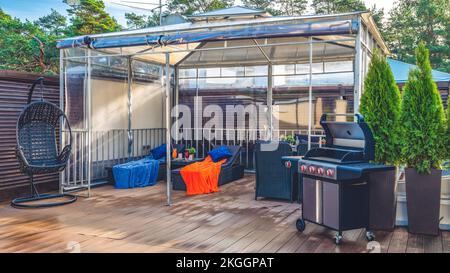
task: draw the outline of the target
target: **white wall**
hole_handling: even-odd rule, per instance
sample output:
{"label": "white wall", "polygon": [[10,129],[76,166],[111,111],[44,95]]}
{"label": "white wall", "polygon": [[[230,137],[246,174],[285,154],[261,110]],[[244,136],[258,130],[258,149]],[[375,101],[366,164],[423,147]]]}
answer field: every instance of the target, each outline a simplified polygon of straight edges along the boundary
{"label": "white wall", "polygon": [[[128,138],[126,132],[128,128],[128,85],[126,81],[122,81],[107,79],[97,79],[93,78],[91,81],[92,97],[92,129],[93,133],[92,142],[92,153],[93,161],[117,158],[123,158],[127,156],[127,142]],[[131,118],[132,129],[159,128],[163,128],[164,124],[164,103],[163,90],[160,83],[147,83],[137,82],[132,85],[131,97],[132,107],[132,120]],[[145,141],[139,139],[139,147],[135,145],[135,149],[139,149],[139,156]]]}
{"label": "white wall", "polygon": [[93,131],[104,131],[114,129],[125,129],[128,127],[127,106],[127,85],[126,81],[106,80],[93,78],[91,81],[92,103],[92,125]]}
{"label": "white wall", "polygon": [[[99,131],[115,129],[128,129],[128,86],[126,81],[118,81],[98,79],[92,79],[92,121],[93,131]],[[164,123],[163,115],[164,107],[164,103],[163,90],[160,83],[136,83],[132,85],[131,99],[132,103],[132,129],[153,128],[162,128]]]}
{"label": "white wall", "polygon": [[132,120],[131,124],[133,129],[150,128],[163,128],[165,119],[164,116],[164,107],[165,103],[163,95],[164,91],[160,83],[134,83],[132,89]]}

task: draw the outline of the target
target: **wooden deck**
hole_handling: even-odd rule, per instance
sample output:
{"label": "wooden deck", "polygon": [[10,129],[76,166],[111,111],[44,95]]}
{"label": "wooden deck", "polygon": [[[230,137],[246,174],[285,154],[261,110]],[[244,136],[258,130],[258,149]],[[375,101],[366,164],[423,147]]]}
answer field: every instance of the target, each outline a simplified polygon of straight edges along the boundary
{"label": "wooden deck", "polygon": [[[308,224],[304,234],[296,231],[295,222],[299,215],[300,206],[295,203],[282,202],[270,200],[254,201],[254,175],[246,175],[243,179],[221,187],[221,193],[188,197],[181,192],[174,192],[174,203],[171,207],[165,206],[165,183],[160,183],[154,187],[126,190],[116,190],[109,186],[94,189],[91,198],[80,198],[76,203],[61,207],[33,210],[21,210],[12,208],[7,204],[0,205],[0,252],[69,252],[73,250],[84,252],[368,252],[363,230],[345,232],[343,245],[335,246],[332,239],[334,233],[316,225]],[[440,236],[434,237],[411,235],[403,228],[399,228],[392,232],[376,232],[377,240],[380,244],[382,252],[450,252],[450,232],[442,232]]]}

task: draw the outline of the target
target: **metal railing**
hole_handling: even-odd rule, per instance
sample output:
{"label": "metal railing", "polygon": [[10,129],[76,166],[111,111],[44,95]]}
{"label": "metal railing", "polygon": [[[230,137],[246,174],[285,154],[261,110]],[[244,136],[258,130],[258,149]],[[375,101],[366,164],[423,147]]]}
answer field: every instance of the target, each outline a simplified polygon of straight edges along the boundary
{"label": "metal railing", "polygon": [[[68,160],[68,164],[65,170],[61,174],[61,187],[64,192],[69,190],[88,187],[87,175],[88,171],[88,133],[86,130],[82,130],[72,129],[72,152]],[[62,136],[63,145],[68,142],[69,136],[68,132],[64,130]]]}
{"label": "metal railing", "polygon": [[[91,143],[90,147],[91,155],[91,183],[102,182],[108,177],[107,167],[141,158],[147,155],[150,149],[163,144],[165,140],[165,128],[147,128],[145,129],[132,129],[129,133],[127,129],[116,129],[101,131],[93,131],[91,137]],[[61,176],[61,183],[62,187],[65,191],[88,187],[89,149],[88,130],[72,130],[72,152],[68,162],[68,166]],[[68,136],[67,131],[63,131],[63,141],[68,141]]]}
{"label": "metal railing", "polygon": [[[184,128],[179,133],[180,136],[184,134],[192,137],[188,139],[183,139],[176,142],[184,144],[186,148],[195,147],[197,152],[196,157],[205,157],[210,149],[218,145],[237,145],[242,146],[240,160],[247,170],[254,170],[255,166],[254,149],[255,145],[258,140],[270,140],[269,131],[264,129],[226,129]],[[276,141],[280,140],[285,136],[299,134],[308,136],[308,129],[278,129],[272,131],[272,140]],[[310,136],[319,138],[319,146],[325,136],[322,130],[313,130]]]}
{"label": "metal railing", "polygon": [[[132,129],[129,133],[126,128],[92,132],[90,149],[91,153],[91,184],[104,182],[108,175],[107,168],[114,165],[138,159],[148,155],[151,149],[165,143],[165,128],[148,128],[144,129]],[[268,131],[263,129],[205,129],[185,128],[179,134],[190,132],[191,139],[184,139],[175,142],[184,144],[186,148],[195,147],[197,151],[196,157],[205,157],[208,151],[218,145],[238,145],[242,147],[240,160],[247,170],[255,170],[254,149],[257,140],[269,140]],[[72,130],[72,150],[67,169],[61,174],[62,187],[64,191],[88,187],[89,149],[88,130]],[[272,130],[272,140],[280,140],[284,136],[298,134],[308,136],[308,130],[303,129]],[[320,142],[324,136],[322,130],[313,130],[311,136],[319,138]],[[68,140],[68,133],[63,130],[63,142]]]}

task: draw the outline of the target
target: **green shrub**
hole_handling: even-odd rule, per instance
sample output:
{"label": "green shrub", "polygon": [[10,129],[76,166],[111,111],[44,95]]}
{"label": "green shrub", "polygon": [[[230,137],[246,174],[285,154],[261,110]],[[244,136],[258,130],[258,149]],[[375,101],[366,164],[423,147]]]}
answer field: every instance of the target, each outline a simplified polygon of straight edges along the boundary
{"label": "green shrub", "polygon": [[447,160],[450,161],[450,108],[448,104],[450,103],[450,101],[448,101],[447,104],[447,144],[445,148],[447,156],[446,157]]}
{"label": "green shrub", "polygon": [[417,68],[410,71],[407,82],[405,85],[402,106],[401,118],[402,128],[402,155],[404,163],[409,167],[414,168],[420,173],[429,173],[431,168],[440,168],[442,161],[446,156],[447,135],[445,121],[445,115],[441,97],[436,85],[433,80],[432,76],[428,50],[422,42],[416,50],[416,56]]}
{"label": "green shrub", "polygon": [[281,137],[281,140],[286,142],[292,145],[295,145],[296,144],[296,140],[294,136],[292,135],[289,135]]}
{"label": "green shrub", "polygon": [[389,163],[394,164],[399,162],[401,158],[400,155],[399,135],[400,129],[400,110],[401,96],[390,67],[385,57],[378,52],[374,52],[364,84],[364,91],[361,98],[360,112],[371,129],[376,143],[375,148],[375,162],[382,163]]}

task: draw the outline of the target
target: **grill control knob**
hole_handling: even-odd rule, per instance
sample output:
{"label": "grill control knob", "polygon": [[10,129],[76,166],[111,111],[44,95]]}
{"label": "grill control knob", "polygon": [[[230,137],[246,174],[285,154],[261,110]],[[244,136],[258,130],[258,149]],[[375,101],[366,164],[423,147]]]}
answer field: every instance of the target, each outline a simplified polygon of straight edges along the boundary
{"label": "grill control knob", "polygon": [[319,167],[317,171],[319,175],[323,175],[325,172],[324,168],[320,167]]}
{"label": "grill control knob", "polygon": [[304,172],[308,171],[307,170],[307,166],[306,165],[302,165],[301,167],[301,171]]}
{"label": "grill control knob", "polygon": [[334,170],[332,169],[327,169],[326,171],[326,175],[330,177],[332,177],[334,174]]}
{"label": "grill control knob", "polygon": [[287,168],[291,168],[291,162],[290,161],[286,161],[285,163],[285,167]]}
{"label": "grill control knob", "polygon": [[309,172],[311,173],[315,173],[316,168],[314,166],[310,166],[309,168]]}

